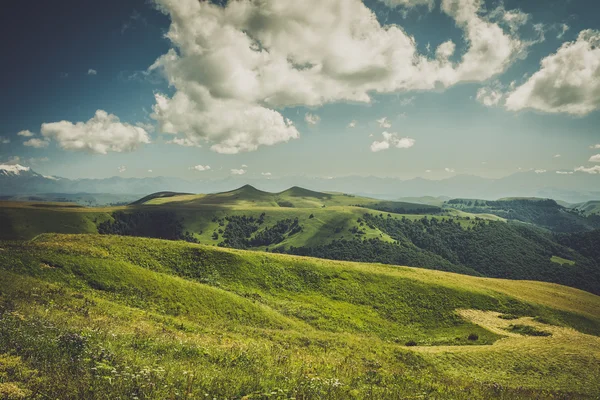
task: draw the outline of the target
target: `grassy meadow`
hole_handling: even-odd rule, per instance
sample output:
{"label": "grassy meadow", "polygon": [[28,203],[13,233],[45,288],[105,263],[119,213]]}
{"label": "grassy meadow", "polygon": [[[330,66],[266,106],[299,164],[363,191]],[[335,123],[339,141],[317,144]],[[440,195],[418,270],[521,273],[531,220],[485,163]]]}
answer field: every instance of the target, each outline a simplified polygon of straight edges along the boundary
{"label": "grassy meadow", "polygon": [[[57,398],[166,399],[189,398],[243,399],[383,399],[414,398],[445,399],[593,399],[600,391],[600,297],[579,290],[548,283],[480,278],[424,269],[344,262],[218,248],[182,242],[114,236],[43,234],[30,241],[0,242],[0,398]],[[549,336],[527,335],[536,330],[548,332]]]}

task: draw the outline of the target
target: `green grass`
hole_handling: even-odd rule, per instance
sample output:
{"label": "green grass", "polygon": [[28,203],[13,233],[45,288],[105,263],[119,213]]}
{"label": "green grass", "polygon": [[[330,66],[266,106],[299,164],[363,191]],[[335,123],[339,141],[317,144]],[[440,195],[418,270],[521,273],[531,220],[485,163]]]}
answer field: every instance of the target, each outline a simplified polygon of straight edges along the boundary
{"label": "green grass", "polygon": [[511,332],[529,336],[540,336],[542,337],[551,336],[551,333],[545,331],[539,330],[531,326],[525,325],[515,324],[517,325],[510,325],[508,329]]}
{"label": "green grass", "polygon": [[[53,235],[42,235],[30,242],[0,242],[0,392],[10,390],[41,398],[259,398],[336,399],[365,398],[508,399],[593,398],[600,390],[600,337],[600,297],[578,290],[546,283],[488,279],[414,268],[320,260],[148,239],[91,235]],[[529,326],[552,333],[552,337],[527,337],[507,331],[502,323]],[[497,318],[499,314],[514,314],[516,322]],[[539,321],[553,321],[553,325],[541,326]],[[11,372],[3,372],[10,360]]]}
{"label": "green grass", "polygon": [[572,266],[576,264],[575,261],[569,260],[556,256],[552,256],[551,259],[552,262],[562,265],[567,265]]}

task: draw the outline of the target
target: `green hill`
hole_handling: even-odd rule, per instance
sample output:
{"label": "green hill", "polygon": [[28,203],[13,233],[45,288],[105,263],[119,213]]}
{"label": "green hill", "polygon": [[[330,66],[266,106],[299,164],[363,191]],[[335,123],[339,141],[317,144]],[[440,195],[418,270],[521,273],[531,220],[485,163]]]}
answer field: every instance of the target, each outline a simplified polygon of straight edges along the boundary
{"label": "green hill", "polygon": [[595,215],[600,216],[600,201],[588,201],[588,202],[580,204],[574,205],[573,209],[578,212],[585,216]]}
{"label": "green hill", "polygon": [[453,199],[446,202],[447,206],[452,208],[477,214],[481,213],[492,214],[510,220],[514,220],[534,224],[556,232],[574,232],[597,229],[600,228],[600,218],[591,218],[560,205],[556,201],[549,199],[525,198],[506,198],[495,201],[491,201],[474,199]]}
{"label": "green hill", "polygon": [[364,398],[509,399],[593,398],[600,390],[600,297],[578,290],[546,283],[488,279],[420,269],[330,261],[217,248],[181,242],[97,235],[43,235],[30,242],[1,242],[0,252],[0,393],[18,398],[120,398],[335,399]]}
{"label": "green hill", "polygon": [[580,239],[573,233],[559,238],[530,224],[508,222],[491,214],[475,214],[448,208],[443,210],[412,203],[390,202],[336,193],[320,193],[296,187],[280,193],[269,193],[245,186],[234,191],[204,195],[191,195],[172,193],[159,193],[126,207],[88,208],[52,203],[39,204],[6,202],[0,209],[0,222],[4,222],[0,234],[1,239],[30,239],[42,233],[98,233],[180,240],[216,246],[293,254],[348,261],[377,262],[395,265],[406,265],[480,276],[514,279],[530,279],[564,284],[600,294],[600,257],[596,252],[586,250],[595,237]]}

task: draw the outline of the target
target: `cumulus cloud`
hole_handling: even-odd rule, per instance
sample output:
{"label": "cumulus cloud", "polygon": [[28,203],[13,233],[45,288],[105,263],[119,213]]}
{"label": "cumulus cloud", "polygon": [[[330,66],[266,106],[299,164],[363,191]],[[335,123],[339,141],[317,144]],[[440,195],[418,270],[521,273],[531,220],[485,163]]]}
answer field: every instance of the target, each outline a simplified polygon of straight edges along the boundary
{"label": "cumulus cloud", "polygon": [[161,132],[171,134],[181,133],[185,135],[184,143],[199,146],[201,141],[215,143],[210,147],[213,151],[224,154],[235,154],[248,151],[253,151],[262,145],[268,146],[298,138],[299,133],[291,121],[275,111],[259,106],[232,99],[223,100],[219,99],[214,99],[206,88],[194,88],[194,94],[187,94],[187,88],[182,88],[171,99],[159,93],[155,95],[156,103],[153,107],[154,113],[150,116],[157,120]]}
{"label": "cumulus cloud", "polygon": [[589,162],[593,162],[600,163],[600,154],[597,154],[590,157]]}
{"label": "cumulus cloud", "polygon": [[190,168],[191,169],[202,172],[202,171],[206,171],[211,170],[211,167],[208,165],[202,166],[204,165],[197,165]]}
{"label": "cumulus cloud", "polygon": [[478,89],[476,96],[477,101],[478,101],[487,107],[491,107],[496,106],[500,103],[504,96],[502,89],[498,87],[486,86]]}
{"label": "cumulus cloud", "polygon": [[246,170],[242,169],[231,169],[231,174],[234,175],[244,175],[246,172]]}
{"label": "cumulus cloud", "polygon": [[124,166],[120,166],[117,168],[119,173],[123,173],[128,169]]}
{"label": "cumulus cloud", "polygon": [[99,154],[106,154],[110,152],[127,152],[135,150],[143,144],[151,143],[148,134],[143,128],[120,122],[119,118],[102,110],[98,110],[93,118],[86,122],[73,123],[68,121],[42,124],[41,133],[45,138],[56,140],[61,148],[68,150],[86,151]]}
{"label": "cumulus cloud", "polygon": [[582,172],[592,174],[600,174],[600,166],[598,165],[593,167],[587,168],[583,166],[576,168],[575,169],[576,172]]}
{"label": "cumulus cloud", "polygon": [[547,170],[543,169],[536,169],[534,172],[537,174],[542,174],[547,172]]}
{"label": "cumulus cloud", "polygon": [[455,169],[447,167],[443,170],[445,170],[445,172],[451,173],[455,173]]}
{"label": "cumulus cloud", "polygon": [[561,158],[561,154],[556,154],[552,157],[557,158]]}
{"label": "cumulus cloud", "polygon": [[350,128],[355,128],[357,126],[357,122],[358,121],[354,120],[350,122],[347,127]]}
{"label": "cumulus cloud", "polygon": [[377,120],[378,123],[381,128],[387,129],[391,128],[392,124],[391,123],[387,118],[388,117],[384,117],[382,118]]}
{"label": "cumulus cloud", "polygon": [[600,108],[600,31],[594,30],[583,30],[579,35],[576,41],[564,43],[555,54],[551,54],[542,60],[540,70],[535,73],[523,84],[510,93],[506,100],[506,107],[510,110],[516,111],[526,109],[532,109],[549,113],[564,113],[582,116]]}
{"label": "cumulus cloud", "polygon": [[49,143],[49,140],[47,139],[31,138],[23,143],[25,146],[37,148],[43,148],[48,147]]}
{"label": "cumulus cloud", "polygon": [[380,0],[388,6],[393,8],[400,6],[410,8],[421,6],[427,6],[430,10],[434,8],[435,2],[434,0]]}
{"label": "cumulus cloud", "polygon": [[596,144],[589,147],[592,149],[600,149],[600,144]]}
{"label": "cumulus cloud", "polygon": [[405,149],[413,147],[416,141],[414,139],[406,137],[402,138],[396,133],[382,132],[383,140],[379,141],[374,141],[370,147],[372,152],[377,152],[381,151],[386,150],[392,147],[403,149]]}
{"label": "cumulus cloud", "polygon": [[306,113],[305,116],[305,122],[309,125],[317,125],[321,120],[320,116],[310,113]]}
{"label": "cumulus cloud", "polygon": [[572,171],[556,171],[556,174],[565,175],[572,175],[575,173]]}
{"label": "cumulus cloud", "polygon": [[17,133],[18,136],[27,137],[32,137],[36,135],[32,132],[28,130],[23,130]]}
{"label": "cumulus cloud", "polygon": [[155,131],[155,127],[152,123],[137,122],[135,125],[145,130],[146,132],[151,133]]}
{"label": "cumulus cloud", "polygon": [[89,69],[87,73],[89,75],[97,75],[97,70],[93,69]]}
{"label": "cumulus cloud", "polygon": [[201,145],[197,143],[193,140],[188,138],[175,138],[171,140],[166,142],[168,144],[174,144],[185,147],[202,147]]}
{"label": "cumulus cloud", "polygon": [[[455,20],[457,26],[464,31],[468,49],[457,62],[452,61],[457,45],[449,40],[439,46],[432,57],[418,53],[414,38],[397,25],[381,25],[373,12],[360,0],[264,0],[259,2],[231,1],[222,6],[207,1],[187,0],[154,0],[161,10],[170,15],[171,25],[167,34],[174,48],[160,58],[149,68],[149,72],[161,71],[175,91],[173,97],[157,93],[153,116],[164,134],[181,134],[195,142],[209,142],[213,151],[231,154],[248,151],[298,138],[299,134],[292,122],[282,116],[278,110],[286,107],[302,105],[312,107],[339,101],[370,102],[372,93],[387,93],[444,88],[463,81],[483,81],[504,71],[527,46],[514,33],[486,17],[480,0],[442,0],[442,10]],[[389,5],[433,4],[431,0],[386,0]]]}
{"label": "cumulus cloud", "polygon": [[8,144],[12,141],[8,138],[3,136],[0,136],[0,143],[3,144]]}
{"label": "cumulus cloud", "polygon": [[263,176],[268,177],[272,176],[272,173],[268,172],[264,172],[260,174]]}

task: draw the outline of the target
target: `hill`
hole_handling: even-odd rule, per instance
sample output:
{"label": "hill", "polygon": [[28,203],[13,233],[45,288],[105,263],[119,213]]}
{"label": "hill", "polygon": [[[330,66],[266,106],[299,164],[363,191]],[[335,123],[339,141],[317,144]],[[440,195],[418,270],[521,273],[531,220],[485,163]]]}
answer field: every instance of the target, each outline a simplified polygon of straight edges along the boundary
{"label": "hill", "polygon": [[61,398],[301,398],[305,399],[396,398],[478,399],[501,398],[520,399],[593,398],[600,390],[597,378],[600,374],[600,298],[581,291],[547,283],[487,279],[412,268],[341,262],[215,248],[206,246],[148,239],[90,235],[42,235],[31,242],[0,242],[0,391],[24,397]]}
{"label": "hill", "polygon": [[597,229],[600,228],[600,219],[588,217],[575,212],[568,208],[560,205],[555,201],[551,199],[523,198],[506,198],[495,201],[491,201],[475,199],[455,199],[449,200],[446,204],[450,207],[476,214],[481,213],[493,214],[503,218],[534,224],[551,230],[557,232],[574,232]]}
{"label": "hill", "polygon": [[[576,236],[557,237],[532,225],[505,221],[491,214],[473,214],[462,211],[398,202],[390,202],[336,193],[324,193],[295,188],[280,193],[268,193],[246,185],[234,191],[204,195],[161,193],[143,199],[127,207],[98,208],[66,207],[62,204],[48,204],[41,208],[34,203],[4,203],[0,210],[0,219],[3,223],[0,237],[6,239],[30,239],[42,233],[97,233],[179,240],[223,247],[293,254],[348,261],[377,262],[395,265],[406,265],[472,275],[514,279],[531,279],[564,284],[600,294],[600,255],[586,250],[589,244]],[[593,242],[598,234],[595,230],[584,240]]]}
{"label": "hill", "polygon": [[596,215],[600,216],[600,201],[591,201],[584,203],[575,205],[572,209],[580,213],[585,216]]}

